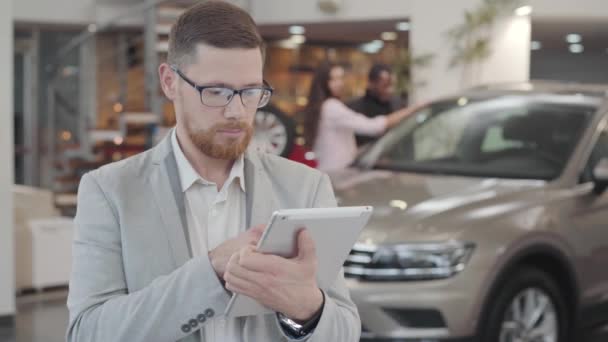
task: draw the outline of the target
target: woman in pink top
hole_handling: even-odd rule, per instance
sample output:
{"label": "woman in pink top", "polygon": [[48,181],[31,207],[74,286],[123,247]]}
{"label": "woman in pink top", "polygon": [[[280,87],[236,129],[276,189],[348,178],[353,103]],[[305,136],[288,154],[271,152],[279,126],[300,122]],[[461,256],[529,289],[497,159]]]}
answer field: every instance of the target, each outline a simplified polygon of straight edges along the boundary
{"label": "woman in pink top", "polygon": [[311,85],[307,107],[305,111],[305,135],[307,147],[314,151],[318,164],[318,169],[325,172],[343,169],[349,166],[355,159],[357,152],[355,134],[373,136],[380,136],[387,130],[395,126],[404,118],[416,109],[405,108],[387,115],[370,118],[347,107],[340,99],[344,86],[344,70],[341,66],[333,64],[324,64],[317,69]]}

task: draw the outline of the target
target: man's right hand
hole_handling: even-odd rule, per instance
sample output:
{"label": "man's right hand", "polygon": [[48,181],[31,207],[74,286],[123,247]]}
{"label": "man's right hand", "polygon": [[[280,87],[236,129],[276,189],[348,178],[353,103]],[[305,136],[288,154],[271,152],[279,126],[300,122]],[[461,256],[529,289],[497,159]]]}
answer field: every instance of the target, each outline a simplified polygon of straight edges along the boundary
{"label": "man's right hand", "polygon": [[256,246],[265,229],[266,225],[259,225],[249,229],[235,237],[225,241],[214,249],[209,252],[208,255],[212,266],[218,277],[218,278],[222,279],[229,261],[233,254],[238,252],[243,248],[249,245]]}

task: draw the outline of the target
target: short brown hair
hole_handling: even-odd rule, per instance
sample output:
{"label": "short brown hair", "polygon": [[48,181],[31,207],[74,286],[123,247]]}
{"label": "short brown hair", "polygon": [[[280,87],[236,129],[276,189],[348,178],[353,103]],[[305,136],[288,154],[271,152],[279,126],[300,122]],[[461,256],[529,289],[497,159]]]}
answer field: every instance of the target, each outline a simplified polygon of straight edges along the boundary
{"label": "short brown hair", "polygon": [[260,48],[263,58],[265,53],[264,43],[252,18],[247,12],[239,7],[223,1],[214,1],[210,0],[199,3],[190,8],[179,17],[177,21],[172,27],[169,38],[168,63],[179,66],[190,63],[195,53],[197,44],[202,43],[215,47],[222,48]]}

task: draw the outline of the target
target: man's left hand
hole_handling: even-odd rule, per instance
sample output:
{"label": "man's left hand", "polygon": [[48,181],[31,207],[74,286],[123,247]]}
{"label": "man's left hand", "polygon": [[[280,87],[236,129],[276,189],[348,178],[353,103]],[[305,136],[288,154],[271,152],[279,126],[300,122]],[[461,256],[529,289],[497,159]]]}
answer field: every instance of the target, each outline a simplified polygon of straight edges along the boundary
{"label": "man's left hand", "polygon": [[231,257],[228,263],[224,277],[226,284],[226,289],[233,292],[243,294],[252,298],[269,308],[281,313],[295,321],[306,322],[320,309],[323,302],[323,295],[316,282],[317,260],[314,242],[306,229],[302,229],[298,234],[297,241],[297,255],[290,259],[277,256],[258,253],[253,246],[245,247]]}

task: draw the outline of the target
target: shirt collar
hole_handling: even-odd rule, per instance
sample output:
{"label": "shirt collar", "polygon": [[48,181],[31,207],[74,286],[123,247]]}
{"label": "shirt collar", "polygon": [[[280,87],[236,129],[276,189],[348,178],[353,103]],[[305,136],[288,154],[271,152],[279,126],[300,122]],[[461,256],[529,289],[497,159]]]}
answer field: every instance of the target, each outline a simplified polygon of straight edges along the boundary
{"label": "shirt collar", "polygon": [[[184,192],[188,190],[192,185],[198,181],[206,185],[215,185],[215,184],[206,180],[197,173],[185,156],[177,139],[176,129],[173,129],[171,135],[171,142],[176,160],[181,186],[181,190]],[[244,158],[242,154],[234,163],[231,170],[228,178],[225,184],[230,184],[236,180],[238,180],[241,190],[245,193],[244,164]]]}

